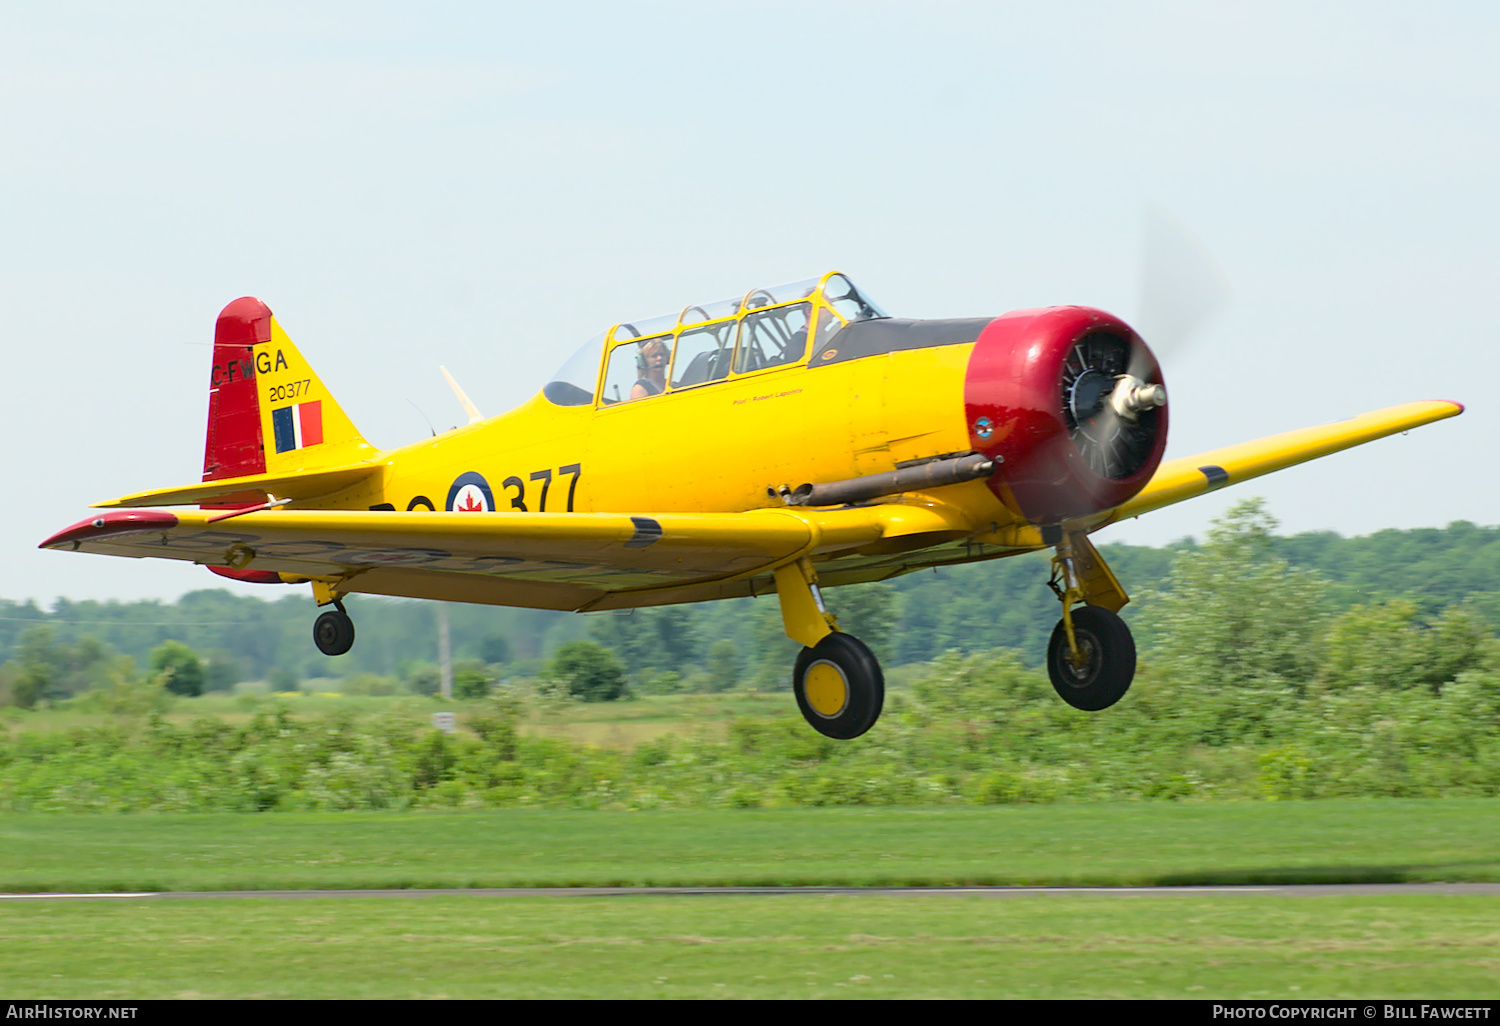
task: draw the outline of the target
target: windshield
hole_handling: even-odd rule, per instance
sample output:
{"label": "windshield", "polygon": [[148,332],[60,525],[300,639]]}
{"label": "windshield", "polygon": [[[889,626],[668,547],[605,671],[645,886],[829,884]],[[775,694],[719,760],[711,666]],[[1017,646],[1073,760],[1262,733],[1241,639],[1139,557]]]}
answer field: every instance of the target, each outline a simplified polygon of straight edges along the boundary
{"label": "windshield", "polygon": [[884,311],[861,293],[847,277],[838,273],[833,273],[827,277],[822,286],[823,298],[846,322],[889,317]]}
{"label": "windshield", "polygon": [[600,365],[600,358],[607,333],[602,332],[590,339],[565,362],[543,389],[544,396],[552,402],[561,406],[586,406],[592,403]]}
{"label": "windshield", "polygon": [[[889,316],[839,271],[818,278],[752,289],[737,298],[688,305],[676,313],[620,323],[586,342],[543,387],[543,396],[560,407],[593,405],[608,347],[610,364],[600,405],[609,405],[722,380],[726,377],[796,364],[805,358],[810,333],[815,347],[821,349],[845,324]],[[650,360],[670,366],[670,378],[662,367],[654,368],[661,381],[643,375]],[[646,342],[659,343],[666,357],[646,357]]]}

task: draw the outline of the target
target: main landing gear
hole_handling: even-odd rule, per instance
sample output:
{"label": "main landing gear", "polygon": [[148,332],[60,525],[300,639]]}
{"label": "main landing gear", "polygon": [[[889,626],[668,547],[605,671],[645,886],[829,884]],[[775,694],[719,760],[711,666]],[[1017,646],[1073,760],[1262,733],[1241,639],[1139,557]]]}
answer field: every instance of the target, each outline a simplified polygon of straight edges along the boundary
{"label": "main landing gear", "polygon": [[[1136,669],[1136,648],[1129,628],[1116,613],[1130,600],[1086,535],[1053,527],[1044,529],[1044,538],[1056,547],[1049,584],[1063,604],[1063,615],[1052,633],[1047,652],[1047,671],[1054,689],[1065,702],[1080,710],[1099,711],[1116,704],[1129,689]],[[854,739],[869,730],[880,716],[884,697],[884,678],[876,658],[860,640],[839,630],[836,619],[825,608],[811,562],[805,558],[774,571],[786,635],[805,645],[794,667],[793,687],[798,707],[809,724],[822,735],[842,740]]]}
{"label": "main landing gear", "polygon": [[1050,639],[1047,656],[1048,673],[1055,690],[1065,702],[1080,710],[1097,711],[1113,706],[1126,692],[1132,681],[1136,664],[1135,646],[1129,628],[1116,613],[1100,607],[1084,605],[1071,610],[1072,645],[1069,638],[1066,619],[1057,624]]}
{"label": "main landing gear", "polygon": [[852,635],[833,630],[813,647],[804,647],[795,664],[793,687],[799,709],[808,723],[825,736],[845,740],[860,736],[874,724],[882,711],[884,695],[883,675],[877,660],[865,644]]}
{"label": "main landing gear", "polygon": [[1048,584],[1063,603],[1063,616],[1054,629],[1047,650],[1047,668],[1052,685],[1060,697],[1071,706],[1086,711],[1100,711],[1117,703],[1131,686],[1136,667],[1136,648],[1129,628],[1116,613],[1129,599],[1085,534],[1060,534]]}
{"label": "main landing gear", "polygon": [[315,600],[319,606],[333,605],[334,609],[323,612],[316,619],[313,628],[313,639],[319,651],[328,656],[344,655],[351,649],[355,639],[355,629],[338,593],[330,583],[314,579],[312,583]]}
{"label": "main landing gear", "polygon": [[787,636],[805,645],[796,662],[792,681],[797,704],[807,722],[819,733],[840,740],[854,739],[872,728],[882,711],[884,696],[884,679],[878,661],[862,641],[838,630],[837,622],[824,605],[810,561],[805,558],[774,571]]}
{"label": "main landing gear", "polygon": [[314,641],[320,651],[325,655],[334,656],[345,654],[351,649],[355,638],[355,630],[351,619],[344,609],[341,601],[335,601],[336,609],[324,612],[316,619],[313,630]]}

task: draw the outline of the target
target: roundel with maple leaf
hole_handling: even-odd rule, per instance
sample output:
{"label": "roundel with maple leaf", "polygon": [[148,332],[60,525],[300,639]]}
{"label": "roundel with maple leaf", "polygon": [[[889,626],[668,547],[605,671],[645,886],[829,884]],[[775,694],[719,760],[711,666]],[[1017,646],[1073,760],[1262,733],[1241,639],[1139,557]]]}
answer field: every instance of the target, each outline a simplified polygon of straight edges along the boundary
{"label": "roundel with maple leaf", "polygon": [[450,511],[469,512],[491,512],[495,509],[492,491],[485,478],[477,472],[465,472],[456,478],[449,489],[445,508]]}

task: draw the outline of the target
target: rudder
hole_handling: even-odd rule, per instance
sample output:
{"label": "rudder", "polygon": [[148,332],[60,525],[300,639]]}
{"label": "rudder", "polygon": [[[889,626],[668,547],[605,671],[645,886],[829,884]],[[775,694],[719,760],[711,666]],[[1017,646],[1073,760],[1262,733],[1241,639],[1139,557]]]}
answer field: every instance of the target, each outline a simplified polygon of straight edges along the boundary
{"label": "rudder", "polygon": [[[207,481],[265,473],[279,474],[355,462],[372,451],[304,358],[278,324],[268,306],[253,297],[241,297],[224,308],[216,323],[203,477]],[[229,497],[214,505],[228,507],[242,504]]]}

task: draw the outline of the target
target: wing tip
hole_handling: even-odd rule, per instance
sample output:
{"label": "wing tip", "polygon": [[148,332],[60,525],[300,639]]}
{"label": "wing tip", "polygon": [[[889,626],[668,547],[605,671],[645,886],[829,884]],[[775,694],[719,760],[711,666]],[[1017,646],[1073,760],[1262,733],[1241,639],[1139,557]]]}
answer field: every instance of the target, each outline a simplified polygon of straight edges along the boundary
{"label": "wing tip", "polygon": [[69,548],[76,550],[81,542],[94,541],[114,535],[167,529],[176,526],[179,521],[175,515],[160,511],[123,511],[108,513],[81,521],[56,533],[39,544],[38,548],[64,549]]}

